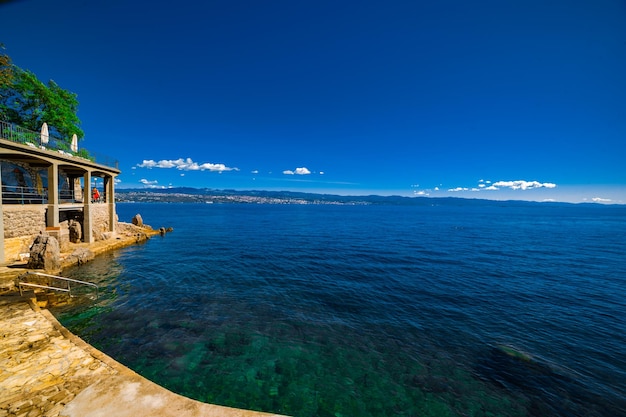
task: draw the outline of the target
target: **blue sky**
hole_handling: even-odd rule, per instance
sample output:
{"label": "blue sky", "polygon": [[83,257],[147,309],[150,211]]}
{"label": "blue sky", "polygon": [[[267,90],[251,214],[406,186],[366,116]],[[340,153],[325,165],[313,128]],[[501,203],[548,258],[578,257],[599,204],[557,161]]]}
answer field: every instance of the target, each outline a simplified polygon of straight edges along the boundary
{"label": "blue sky", "polygon": [[194,1],[164,2],[23,0],[0,3],[0,40],[16,65],[33,71],[44,82],[50,79],[79,96],[79,114],[86,137],[79,146],[120,160],[119,188],[183,186],[234,189],[294,190],[312,192],[534,200],[626,202],[626,3],[620,0],[512,1]]}

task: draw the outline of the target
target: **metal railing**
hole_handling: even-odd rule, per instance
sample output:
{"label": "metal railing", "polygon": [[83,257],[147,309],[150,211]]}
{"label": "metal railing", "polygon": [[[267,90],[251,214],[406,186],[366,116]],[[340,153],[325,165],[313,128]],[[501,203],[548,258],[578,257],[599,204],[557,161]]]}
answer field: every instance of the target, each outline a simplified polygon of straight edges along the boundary
{"label": "metal railing", "polygon": [[[29,272],[31,271],[19,275],[17,284],[20,290],[20,295],[23,295],[24,287],[31,288],[45,289],[67,293],[72,297],[72,284],[87,286],[95,290],[95,299],[99,298],[99,290],[96,284],[84,281],[37,272]],[[46,279],[46,284],[29,282],[25,280],[33,276]],[[61,284],[57,286],[50,284],[55,281],[59,281],[67,285],[65,285]]]}
{"label": "metal railing", "polygon": [[25,187],[6,185],[2,185],[1,189],[2,193],[2,204],[46,204],[48,201],[47,192],[39,193],[37,189],[30,187]]}
{"label": "metal railing", "polygon": [[40,140],[41,134],[24,128],[1,121],[0,122],[0,138],[1,138],[18,143],[24,144],[28,144],[30,143],[36,146],[35,144],[39,144]]}
{"label": "metal railing", "polygon": [[90,156],[89,160],[99,164],[117,169],[119,169],[119,165],[118,161],[108,156],[96,153],[91,153],[87,151],[75,153],[70,150],[70,143],[66,140],[61,139],[48,134],[48,142],[44,144],[41,140],[41,133],[30,130],[4,121],[0,121],[0,139],[3,139],[35,148],[56,151],[66,156],[85,158],[83,156]]}
{"label": "metal railing", "polygon": [[[47,189],[39,190],[33,187],[27,187],[8,185],[2,185],[1,189],[2,195],[2,204],[48,204],[48,196]],[[83,192],[79,194],[72,190],[59,190],[59,204],[68,203],[85,203],[84,198],[80,194],[87,195]],[[106,203],[106,195],[104,192],[99,194],[98,198],[91,198],[92,203]]]}

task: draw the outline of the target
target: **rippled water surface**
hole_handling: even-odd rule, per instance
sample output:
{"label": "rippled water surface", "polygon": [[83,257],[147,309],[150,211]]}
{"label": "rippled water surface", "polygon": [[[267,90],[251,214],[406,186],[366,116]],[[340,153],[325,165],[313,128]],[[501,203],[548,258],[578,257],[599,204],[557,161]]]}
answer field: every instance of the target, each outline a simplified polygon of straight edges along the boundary
{"label": "rippled water surface", "polygon": [[87,303],[54,312],[68,328],[111,356],[150,379],[178,393],[206,402],[299,416],[626,416],[626,207],[515,205],[460,205],[452,206],[341,206],[164,204],[117,204],[122,222],[139,212],[152,227],[173,226],[173,233],[105,255],[86,265],[65,271],[66,275],[99,283],[103,296],[94,304]]}

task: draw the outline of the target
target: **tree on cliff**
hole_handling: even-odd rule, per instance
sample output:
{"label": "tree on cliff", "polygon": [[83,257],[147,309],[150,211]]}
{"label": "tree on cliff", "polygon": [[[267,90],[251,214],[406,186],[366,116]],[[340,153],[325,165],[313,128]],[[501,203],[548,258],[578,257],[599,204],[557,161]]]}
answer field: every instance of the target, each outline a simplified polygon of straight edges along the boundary
{"label": "tree on cliff", "polygon": [[80,121],[77,115],[78,102],[76,94],[63,89],[51,80],[46,84],[42,83],[32,72],[20,68],[12,64],[10,58],[6,55],[0,55],[0,119],[34,131],[39,131],[45,121],[48,125],[52,136],[60,137],[69,146],[72,135],[76,134],[79,139],[84,138],[84,132],[79,127]]}

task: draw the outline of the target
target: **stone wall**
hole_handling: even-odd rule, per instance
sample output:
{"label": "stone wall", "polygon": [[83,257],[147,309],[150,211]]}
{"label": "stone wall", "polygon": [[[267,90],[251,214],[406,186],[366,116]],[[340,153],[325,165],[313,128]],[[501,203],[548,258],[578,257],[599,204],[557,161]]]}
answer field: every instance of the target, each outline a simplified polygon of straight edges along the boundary
{"label": "stone wall", "polygon": [[46,211],[46,207],[42,205],[4,205],[2,208],[3,213],[4,231],[4,239],[27,236],[35,236],[46,229],[46,220],[45,215]]}
{"label": "stone wall", "polygon": [[105,233],[112,231],[109,224],[109,212],[110,204],[100,204],[96,203],[91,205],[92,227],[93,232],[94,240],[101,240],[106,239]]}
{"label": "stone wall", "polygon": [[[2,205],[4,228],[4,252],[6,261],[15,261],[20,259],[20,254],[27,253],[35,237],[41,232],[46,232],[46,212],[47,206],[41,205]],[[109,204],[91,204],[93,236],[95,241],[106,239],[110,231],[109,220]],[[61,211],[60,216],[60,227],[58,233],[67,239],[60,239],[61,246],[67,240],[69,245],[68,228],[68,219],[74,219],[84,224],[83,211]],[[54,234],[54,229],[47,232]]]}

